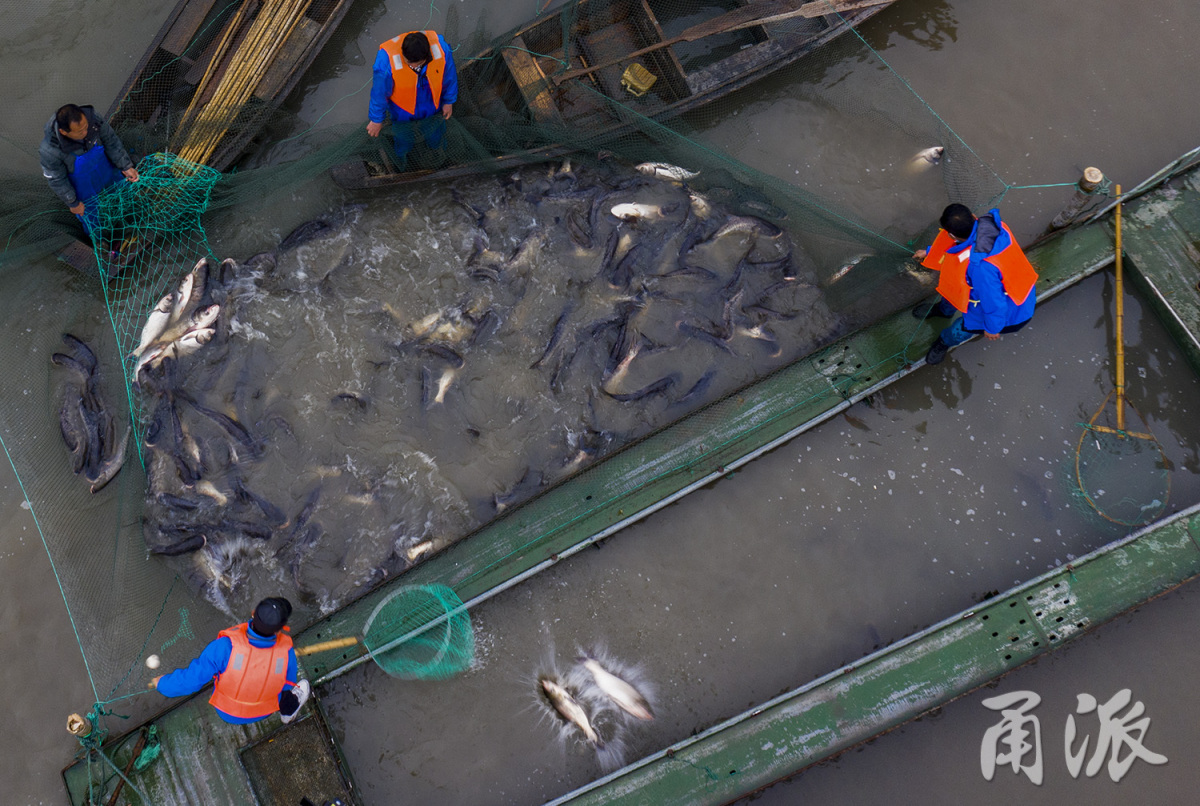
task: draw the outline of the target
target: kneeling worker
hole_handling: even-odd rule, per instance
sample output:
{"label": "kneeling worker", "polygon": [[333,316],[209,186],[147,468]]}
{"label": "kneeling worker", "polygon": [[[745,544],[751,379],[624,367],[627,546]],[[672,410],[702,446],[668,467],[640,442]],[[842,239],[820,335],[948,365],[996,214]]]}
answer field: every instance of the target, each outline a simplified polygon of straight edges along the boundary
{"label": "kneeling worker", "polygon": [[256,606],[252,620],[224,630],[187,667],[152,679],[150,686],[169,698],[194,694],[215,678],[213,693],[209,701],[224,721],[232,723],[249,723],[261,720],[278,710],[285,724],[293,720],[312,692],[308,680],[297,681],[297,659],[285,624],[293,609],[287,599],[280,597],[266,598]]}
{"label": "kneeling worker", "polygon": [[1007,225],[1001,221],[998,210],[992,209],[983,217],[977,219],[965,205],[951,204],[945,208],[940,220],[941,229],[931,248],[918,250],[913,256],[925,267],[940,272],[937,290],[942,297],[939,302],[922,304],[913,310],[913,315],[923,319],[928,316],[953,317],[957,311],[963,314],[943,330],[926,355],[926,364],[939,364],[951,348],[980,333],[990,340],[997,340],[1001,334],[1017,332],[1032,319],[1036,302],[1035,285],[1038,277]]}

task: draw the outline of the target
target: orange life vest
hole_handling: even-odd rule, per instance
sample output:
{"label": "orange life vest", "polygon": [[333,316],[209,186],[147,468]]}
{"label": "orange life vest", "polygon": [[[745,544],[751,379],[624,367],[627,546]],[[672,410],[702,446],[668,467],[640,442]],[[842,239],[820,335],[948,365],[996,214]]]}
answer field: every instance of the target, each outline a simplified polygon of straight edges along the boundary
{"label": "orange life vest", "polygon": [[[390,56],[394,88],[389,98],[398,107],[411,115],[415,113],[417,102],[417,91],[418,75],[403,57],[401,50],[401,45],[408,32],[383,42],[380,46]],[[425,69],[435,106],[440,106],[443,77],[445,71],[446,59],[436,32],[431,30],[422,32],[429,41],[432,57]]]}
{"label": "orange life vest", "polygon": [[[955,254],[946,251],[958,244],[946,230],[940,230],[921,266],[940,272],[937,292],[959,311],[964,313],[968,310],[971,288],[967,280],[967,269],[972,249],[967,248]],[[1019,246],[1007,224],[1001,222],[1001,227],[1009,239],[1009,246],[983,259],[999,270],[1006,295],[1017,305],[1024,303],[1037,281],[1038,275]]]}
{"label": "orange life vest", "polygon": [[285,627],[277,634],[274,647],[253,647],[247,635],[248,622],[221,631],[218,635],[230,638],[233,644],[229,662],[225,670],[215,678],[214,690],[209,702],[219,710],[234,717],[252,719],[264,717],[278,710],[278,697],[287,681],[289,653],[293,645]]}

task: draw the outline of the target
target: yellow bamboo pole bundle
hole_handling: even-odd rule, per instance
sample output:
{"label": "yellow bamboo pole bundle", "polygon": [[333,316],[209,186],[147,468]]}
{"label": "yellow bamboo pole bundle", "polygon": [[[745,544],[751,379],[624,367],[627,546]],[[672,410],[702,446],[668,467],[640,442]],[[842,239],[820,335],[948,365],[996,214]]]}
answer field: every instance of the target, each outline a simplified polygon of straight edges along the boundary
{"label": "yellow bamboo pole bundle", "polygon": [[[236,33],[242,26],[249,11],[255,4],[254,0],[244,0],[230,21],[223,29],[217,45],[185,113],[176,131],[176,144],[191,125],[201,108],[201,101],[217,69],[224,61],[230,45],[235,37]],[[177,147],[171,150],[178,151]]]}
{"label": "yellow bamboo pole bundle", "polygon": [[[250,98],[278,52],[286,43],[310,5],[312,0],[269,0],[264,3],[246,35],[230,58],[227,69],[210,96],[203,104],[186,132],[182,132],[182,144],[177,151],[179,156],[194,163],[203,164],[209,159],[238,113]],[[205,90],[203,86],[197,89],[196,98]],[[209,73],[214,70],[210,64]]]}

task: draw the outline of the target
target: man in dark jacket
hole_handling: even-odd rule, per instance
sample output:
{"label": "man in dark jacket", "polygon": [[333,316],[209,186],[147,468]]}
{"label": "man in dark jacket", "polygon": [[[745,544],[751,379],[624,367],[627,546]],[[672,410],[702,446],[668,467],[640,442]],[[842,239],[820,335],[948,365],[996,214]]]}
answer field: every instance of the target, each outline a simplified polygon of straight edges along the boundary
{"label": "man in dark jacket", "polygon": [[98,223],[93,200],[101,191],[119,181],[138,181],[138,173],[128,153],[115,132],[91,107],[69,104],[60,108],[45,127],[43,140],[39,148],[39,157],[43,172],[53,191],[80,220],[90,236]]}

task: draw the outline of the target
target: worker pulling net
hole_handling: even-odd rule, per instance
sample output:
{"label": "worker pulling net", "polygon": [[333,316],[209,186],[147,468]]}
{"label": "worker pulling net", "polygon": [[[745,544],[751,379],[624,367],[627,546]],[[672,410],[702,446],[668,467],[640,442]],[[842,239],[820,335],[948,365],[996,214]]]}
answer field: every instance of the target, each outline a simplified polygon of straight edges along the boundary
{"label": "worker pulling net", "polygon": [[[164,600],[174,573],[212,604],[238,616],[269,584],[299,603],[296,628],[356,597],[592,462],[877,318],[931,294],[930,280],[907,259],[948,199],[983,209],[1005,186],[849,27],[867,18],[831,5],[792,15],[798,4],[725,2],[703,10],[681,0],[571,0],[500,36],[482,18],[464,35],[455,3],[428,45],[457,68],[453,112],[408,121],[389,114],[373,137],[367,92],[301,122],[284,100],[298,79],[275,65],[326,42],[339,2],[213,3],[192,29],[171,28],[154,43],[106,115],[140,172],[97,196],[93,236],[40,185],[1,200],[9,266],[75,237],[101,272],[107,334],[89,319],[84,339],[97,343],[109,398],[124,386],[132,455],[158,457],[145,475],[120,476],[122,576],[100,573],[69,583],[66,594],[104,611],[80,635],[102,681],[113,685],[128,675],[128,642],[111,643],[102,622],[120,610],[93,588],[146,582]],[[220,299],[213,346],[179,360],[153,352],[187,331],[191,318],[156,332],[150,318],[202,260],[211,300]],[[50,496],[34,502],[65,529],[47,530],[52,551],[89,566],[82,526]],[[462,631],[431,632],[416,672],[470,663]],[[781,115],[796,150],[786,164],[753,147]],[[515,385],[463,399],[494,401],[493,411],[467,412],[455,395],[476,376]],[[59,448],[59,466],[22,464],[32,473],[71,473],[53,421],[41,424],[42,443]],[[533,414],[492,421],[510,397],[526,400]],[[400,617],[377,643],[373,627],[362,634],[377,650],[412,624]],[[437,419],[452,409],[471,423],[451,430]],[[45,365],[57,333],[35,355]],[[39,413],[59,411],[57,393]],[[374,40],[363,51],[378,61]]]}

